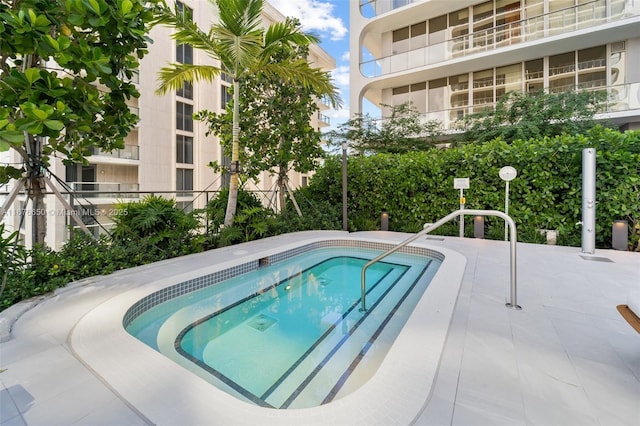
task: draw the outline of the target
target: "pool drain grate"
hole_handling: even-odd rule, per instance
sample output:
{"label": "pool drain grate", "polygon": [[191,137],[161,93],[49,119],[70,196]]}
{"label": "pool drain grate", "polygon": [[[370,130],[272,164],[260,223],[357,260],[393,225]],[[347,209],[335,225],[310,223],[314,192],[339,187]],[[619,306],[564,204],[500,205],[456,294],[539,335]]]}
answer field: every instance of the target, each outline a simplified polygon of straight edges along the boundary
{"label": "pool drain grate", "polygon": [[260,314],[249,321],[248,325],[255,329],[259,331],[264,331],[270,327],[277,322],[277,320],[264,314]]}

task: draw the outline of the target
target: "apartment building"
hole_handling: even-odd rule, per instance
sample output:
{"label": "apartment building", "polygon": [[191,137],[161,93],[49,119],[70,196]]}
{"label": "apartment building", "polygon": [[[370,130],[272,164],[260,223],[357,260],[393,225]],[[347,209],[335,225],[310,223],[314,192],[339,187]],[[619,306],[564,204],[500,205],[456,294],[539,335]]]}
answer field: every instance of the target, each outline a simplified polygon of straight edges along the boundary
{"label": "apartment building", "polygon": [[364,0],[350,3],[350,45],[352,61],[350,72],[350,102],[352,114],[363,111],[363,103],[396,105],[410,101],[427,120],[439,120],[445,130],[454,130],[457,121],[466,115],[492,106],[507,91],[530,93],[543,89],[549,92],[559,92],[573,89],[606,90],[610,101],[607,111],[595,117],[611,120],[623,129],[640,129],[640,0],[493,0],[488,1],[390,0]]}
{"label": "apartment building", "polygon": [[[59,183],[60,192],[75,191],[77,197],[65,196],[75,209],[74,215],[78,215],[95,234],[110,225],[115,203],[121,201],[138,200],[150,193],[176,199],[179,206],[186,209],[201,208],[225,183],[225,177],[206,166],[213,161],[223,164],[227,163],[217,137],[206,135],[206,124],[192,120],[192,113],[202,110],[222,112],[231,97],[229,91],[232,82],[224,74],[211,83],[205,82],[186,85],[179,91],[160,96],[154,93],[158,86],[157,74],[160,68],[172,62],[220,65],[189,45],[179,45],[171,38],[172,28],[157,26],[149,33],[153,43],[149,45],[149,53],[142,59],[136,82],[140,95],[139,99],[132,101],[130,106],[140,117],[139,125],[126,137],[124,149],[111,152],[94,151],[87,165],[64,166],[59,159],[52,160],[51,171],[64,183]],[[68,237],[68,227],[74,223],[70,214],[65,212],[64,206],[53,194],[46,197],[47,213],[47,230],[46,243],[52,247],[59,247]],[[19,229],[25,243],[29,246],[31,231],[30,220],[21,221],[20,213],[27,203],[21,194],[9,209],[4,221],[8,231]],[[193,18],[200,28],[209,28],[217,19],[216,11],[208,1],[184,0],[179,5],[190,10]],[[335,68],[335,60],[319,46],[315,45],[310,48],[309,60],[313,65],[327,71]],[[266,2],[263,12],[264,26],[286,18]],[[330,107],[319,100],[320,113],[310,119],[315,129],[329,126],[328,119],[322,112]],[[257,184],[250,185],[252,189],[268,191],[272,186],[275,178],[265,174]],[[294,188],[305,184],[306,176],[292,172],[289,184]],[[20,160],[10,152],[1,153],[0,161],[7,163]],[[12,189],[11,183],[0,190],[0,206],[6,193]],[[89,216],[96,216],[102,226],[97,225]]]}

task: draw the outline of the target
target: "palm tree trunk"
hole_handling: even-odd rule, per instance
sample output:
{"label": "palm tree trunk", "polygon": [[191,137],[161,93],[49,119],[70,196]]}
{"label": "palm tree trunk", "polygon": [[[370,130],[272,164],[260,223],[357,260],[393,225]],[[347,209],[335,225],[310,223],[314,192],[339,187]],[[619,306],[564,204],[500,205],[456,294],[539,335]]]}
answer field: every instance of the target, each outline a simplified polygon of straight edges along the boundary
{"label": "palm tree trunk", "polygon": [[[233,111],[232,150],[231,163],[234,167],[238,164],[239,158],[239,97],[240,93],[239,80],[234,77],[233,84],[234,89],[233,98]],[[230,180],[229,194],[226,212],[225,215],[224,226],[232,226],[236,210],[238,194],[239,175],[239,170],[233,170]]]}

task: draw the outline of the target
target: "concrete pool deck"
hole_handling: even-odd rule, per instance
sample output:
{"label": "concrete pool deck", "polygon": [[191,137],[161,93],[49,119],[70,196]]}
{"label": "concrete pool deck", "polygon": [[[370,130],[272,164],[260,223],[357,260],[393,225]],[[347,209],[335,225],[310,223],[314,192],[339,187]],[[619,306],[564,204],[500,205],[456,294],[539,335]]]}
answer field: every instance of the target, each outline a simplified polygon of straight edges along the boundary
{"label": "concrete pool deck", "polygon": [[[467,261],[437,375],[423,411],[414,423],[420,425],[494,425],[498,424],[589,425],[640,425],[640,336],[619,315],[615,305],[626,303],[629,292],[640,289],[640,254],[600,249],[592,256],[582,255],[579,248],[518,243],[518,304],[524,308],[520,311],[505,308],[509,295],[509,245],[501,241],[430,237],[426,242],[436,250],[440,247],[461,253]],[[77,324],[98,306],[139,285],[136,277],[162,277],[202,267],[206,256],[193,255],[74,283],[50,296],[16,306],[1,314],[0,332],[12,324],[10,339],[0,344],[0,425],[144,425],[150,422],[136,407],[113,392],[111,387],[77,355],[70,338]],[[407,234],[372,232],[354,235],[383,237],[391,242],[401,241]],[[285,235],[274,240],[253,242],[251,247],[285,243],[289,237]],[[161,401],[164,388],[148,389],[148,398]],[[393,417],[379,419],[379,424],[399,424]],[[211,418],[210,424],[230,424],[229,420]],[[247,419],[237,418],[233,423],[248,424]],[[235,246],[226,253],[241,250],[246,246]],[[407,397],[402,395],[389,395],[389,404],[395,398]],[[183,405],[176,400],[175,411],[179,413]],[[345,235],[336,231],[326,235]]]}

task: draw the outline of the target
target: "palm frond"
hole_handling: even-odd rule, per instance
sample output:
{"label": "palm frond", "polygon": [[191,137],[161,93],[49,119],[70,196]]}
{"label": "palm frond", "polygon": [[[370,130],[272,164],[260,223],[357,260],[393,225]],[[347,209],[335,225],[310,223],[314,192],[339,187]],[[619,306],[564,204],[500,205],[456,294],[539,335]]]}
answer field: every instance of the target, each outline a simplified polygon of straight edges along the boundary
{"label": "palm frond", "polygon": [[262,42],[263,36],[261,31],[254,31],[244,34],[237,35],[224,26],[220,24],[212,26],[211,33],[216,35],[216,48],[219,58],[228,69],[237,76],[244,72],[256,59],[259,56],[262,49]]}
{"label": "palm frond", "polygon": [[319,43],[319,38],[312,34],[303,32],[300,26],[297,22],[287,18],[285,21],[273,23],[268,27],[264,37],[264,48],[268,51],[274,46],[288,45],[307,46],[315,43]]}
{"label": "palm frond", "polygon": [[336,87],[331,80],[329,73],[318,68],[311,67],[307,61],[303,59],[295,59],[297,60],[274,63],[257,62],[255,71],[264,73],[265,75],[291,81],[299,84],[306,88],[310,88],[315,92],[318,97],[326,96],[334,108],[340,108],[343,102]]}
{"label": "palm frond", "polygon": [[176,9],[172,10],[166,7],[156,18],[155,23],[176,29],[170,36],[181,44],[188,44],[197,49],[208,52],[215,52],[215,38],[211,36],[211,33],[205,33],[190,19],[185,18],[182,12]]}
{"label": "palm frond", "polygon": [[218,6],[221,25],[229,30],[233,34],[237,36],[257,31],[261,29],[262,13],[264,2],[263,0],[215,0]]}
{"label": "palm frond", "polygon": [[204,81],[213,81],[215,77],[223,71],[220,67],[203,65],[183,64],[179,63],[177,64],[171,64],[167,67],[162,67],[158,74],[160,84],[156,92],[158,94],[163,94],[169,91],[181,89],[185,82]]}

